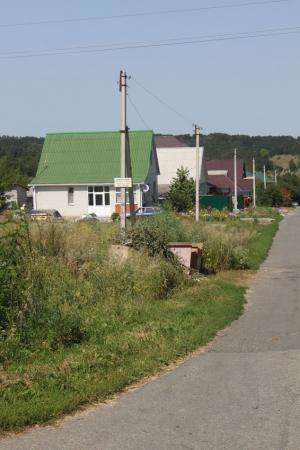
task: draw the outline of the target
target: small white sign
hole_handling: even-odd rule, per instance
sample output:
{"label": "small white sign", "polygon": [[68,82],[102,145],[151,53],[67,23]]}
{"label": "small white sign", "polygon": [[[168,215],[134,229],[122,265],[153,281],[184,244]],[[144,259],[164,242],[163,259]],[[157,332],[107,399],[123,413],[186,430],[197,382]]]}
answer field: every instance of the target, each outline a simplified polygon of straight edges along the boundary
{"label": "small white sign", "polygon": [[131,188],[132,186],[132,178],[115,178],[114,181],[115,187],[118,188]]}

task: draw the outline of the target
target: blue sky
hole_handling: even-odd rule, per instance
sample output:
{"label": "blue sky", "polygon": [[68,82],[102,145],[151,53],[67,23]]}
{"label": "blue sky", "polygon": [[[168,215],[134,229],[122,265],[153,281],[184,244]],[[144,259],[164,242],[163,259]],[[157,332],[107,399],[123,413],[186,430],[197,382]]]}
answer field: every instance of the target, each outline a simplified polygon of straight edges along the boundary
{"label": "blue sky", "polygon": [[[203,127],[205,133],[217,131],[233,133],[262,134],[285,134],[300,135],[299,107],[300,103],[300,33],[283,36],[159,48],[139,49],[112,52],[17,59],[0,59],[0,134],[43,136],[46,132],[119,129],[119,94],[117,85],[119,70],[123,68],[157,95]],[[0,27],[0,53],[19,50],[41,50],[82,45],[158,40],[224,33],[234,33],[271,28],[300,26],[300,1],[292,0],[284,3],[157,16],[63,24],[53,24],[23,27]],[[144,11],[188,8],[246,2],[244,0],[172,0],[146,2],[135,0],[101,0],[53,0],[49,3],[38,0],[1,0],[1,24],[119,14]],[[193,127],[166,109],[132,82],[128,82],[130,95],[149,127],[160,133],[190,133]],[[133,130],[146,128],[129,104],[128,123]]]}

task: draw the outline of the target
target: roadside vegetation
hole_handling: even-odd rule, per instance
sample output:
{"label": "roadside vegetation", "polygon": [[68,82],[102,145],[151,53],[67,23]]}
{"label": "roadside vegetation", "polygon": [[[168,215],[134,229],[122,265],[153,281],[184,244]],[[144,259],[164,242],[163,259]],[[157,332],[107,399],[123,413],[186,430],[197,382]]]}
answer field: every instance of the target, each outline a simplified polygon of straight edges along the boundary
{"label": "roadside vegetation", "polygon": [[[169,212],[153,218],[139,221],[129,237],[132,246],[126,261],[112,253],[112,244],[120,242],[118,224],[84,223],[71,223],[29,224],[25,221],[0,222],[0,429],[4,432],[52,420],[85,404],[106,399],[133,382],[154,374],[167,365],[210,341],[218,332],[240,316],[243,310],[247,273],[258,268],[267,253],[278,226],[278,219],[270,225],[246,223],[236,219],[195,223],[190,217],[179,217]],[[187,275],[178,262],[169,254],[167,244],[171,241],[204,242],[202,274]]]}

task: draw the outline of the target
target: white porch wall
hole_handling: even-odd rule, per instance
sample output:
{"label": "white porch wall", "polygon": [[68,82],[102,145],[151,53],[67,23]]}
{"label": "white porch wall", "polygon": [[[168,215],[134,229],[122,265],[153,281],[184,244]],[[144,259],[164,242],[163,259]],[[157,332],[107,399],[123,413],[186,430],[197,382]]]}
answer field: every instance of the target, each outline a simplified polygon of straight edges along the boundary
{"label": "white porch wall", "polygon": [[[59,211],[62,216],[70,217],[74,216],[75,217],[88,213],[88,186],[36,186],[35,189],[36,206],[35,204],[36,209],[55,209]],[[68,205],[68,187],[74,187],[74,205]]]}
{"label": "white porch wall", "polygon": [[[79,217],[89,212],[88,201],[88,186],[35,186],[35,209],[43,210],[48,209],[54,209],[60,212],[61,215],[67,217]],[[110,217],[111,213],[115,211],[116,197],[115,187],[111,184],[110,189],[110,200],[111,212],[106,216]],[[137,185],[135,185],[135,202],[138,207],[142,206],[142,199],[141,188]],[[68,187],[74,187],[74,204],[69,206],[68,202]]]}

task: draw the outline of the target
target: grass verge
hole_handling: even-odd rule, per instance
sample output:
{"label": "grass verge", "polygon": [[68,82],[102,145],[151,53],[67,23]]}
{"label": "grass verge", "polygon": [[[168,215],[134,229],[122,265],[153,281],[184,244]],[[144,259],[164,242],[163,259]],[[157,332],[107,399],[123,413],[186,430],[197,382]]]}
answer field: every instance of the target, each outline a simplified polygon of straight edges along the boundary
{"label": "grass verge", "polygon": [[248,254],[249,254],[248,259],[249,269],[258,270],[261,264],[266,258],[273,241],[274,237],[278,230],[280,221],[276,220],[267,226],[260,226],[258,231],[258,235],[247,244]]}
{"label": "grass verge", "polygon": [[[240,316],[243,310],[247,285],[247,271],[223,272],[217,274],[199,278],[187,284],[178,284],[164,300],[143,295],[144,287],[138,284],[133,286],[130,297],[121,297],[118,292],[111,291],[110,284],[105,289],[105,296],[101,302],[101,297],[95,302],[85,300],[78,314],[84,322],[84,329],[87,334],[77,343],[75,339],[70,345],[52,345],[50,341],[38,342],[37,346],[25,346],[21,349],[12,349],[12,357],[4,359],[0,371],[0,431],[5,432],[19,430],[30,425],[43,423],[53,420],[82,406],[92,402],[105,400],[134,382],[157,373],[164,367],[211,341],[219,330],[223,329]],[[249,241],[248,246],[251,270],[257,269],[266,256],[278,227],[277,223],[265,226],[258,226],[256,237]],[[73,286],[70,280],[66,285],[66,295],[78,295],[76,301],[81,302],[79,286]],[[128,276],[139,276],[139,272],[135,273],[133,268],[127,268],[125,273],[120,272],[115,276],[122,276],[120,283],[128,283]],[[69,303],[64,303],[63,317],[64,322],[69,316]],[[161,266],[152,269],[155,280],[161,272]],[[142,273],[142,278],[151,269],[147,260]],[[164,285],[170,274],[166,273],[160,283]],[[94,298],[96,285],[91,288],[90,298]],[[98,280],[102,289],[105,279]],[[51,294],[55,300],[57,295],[55,289]],[[85,290],[91,283],[89,278],[85,285]],[[156,287],[150,285],[149,292]],[[31,297],[35,292],[31,286]],[[112,298],[106,298],[110,291]],[[61,320],[54,323],[62,324]]]}
{"label": "grass verge", "polygon": [[[3,431],[15,430],[25,426],[47,421],[74,410],[83,404],[106,399],[126,386],[144,377],[157,373],[162,367],[194,350],[198,347],[207,344],[217,332],[239,317],[243,309],[245,287],[237,287],[234,283],[222,281],[218,276],[213,276],[200,284],[178,292],[166,301],[151,303],[137,302],[118,306],[119,321],[125,324],[117,330],[112,329],[102,341],[75,346],[56,352],[40,351],[25,364],[18,361],[1,374],[2,387],[0,407],[0,423]],[[128,309],[132,312],[128,318]]]}

